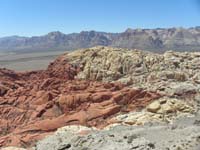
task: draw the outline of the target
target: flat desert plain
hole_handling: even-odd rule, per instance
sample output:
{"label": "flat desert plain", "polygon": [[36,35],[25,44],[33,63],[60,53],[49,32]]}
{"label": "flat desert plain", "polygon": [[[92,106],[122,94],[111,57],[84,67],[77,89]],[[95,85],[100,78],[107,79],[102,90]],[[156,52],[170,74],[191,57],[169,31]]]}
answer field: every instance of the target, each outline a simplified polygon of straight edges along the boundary
{"label": "flat desert plain", "polygon": [[21,53],[7,52],[9,53],[4,52],[0,52],[0,68],[4,68],[11,69],[17,71],[28,71],[37,70],[46,69],[49,63],[55,59],[55,58],[61,54],[67,52],[65,51],[52,51],[48,52],[32,52],[26,53],[28,52]]}

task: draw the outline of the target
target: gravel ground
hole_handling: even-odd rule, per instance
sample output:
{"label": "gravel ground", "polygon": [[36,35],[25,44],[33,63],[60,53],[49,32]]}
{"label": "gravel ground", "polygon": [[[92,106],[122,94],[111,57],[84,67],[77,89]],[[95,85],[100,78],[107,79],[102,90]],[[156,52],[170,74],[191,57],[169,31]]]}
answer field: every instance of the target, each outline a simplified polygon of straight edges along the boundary
{"label": "gravel ground", "polygon": [[110,128],[109,130],[93,131],[90,134],[82,136],[72,133],[68,131],[63,131],[48,137],[41,141],[37,143],[35,150],[46,150],[44,149],[53,150],[152,150],[200,150],[200,115],[198,114],[197,116],[188,118],[181,118],[177,120],[172,124],[164,124],[150,123],[143,126],[123,126],[121,125]]}

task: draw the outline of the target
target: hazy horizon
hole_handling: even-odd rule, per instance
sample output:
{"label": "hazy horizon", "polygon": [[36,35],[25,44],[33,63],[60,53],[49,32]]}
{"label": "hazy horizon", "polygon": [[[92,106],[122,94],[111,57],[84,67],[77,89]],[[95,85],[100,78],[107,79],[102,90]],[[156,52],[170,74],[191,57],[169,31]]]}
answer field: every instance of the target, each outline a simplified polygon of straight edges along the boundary
{"label": "hazy horizon", "polygon": [[174,26],[173,27],[169,27],[163,28],[165,27],[161,28],[163,27],[148,28],[134,28],[128,27],[123,30],[118,32],[103,31],[93,30],[95,29],[88,30],[84,30],[76,32],[72,32],[66,33],[62,31],[58,30],[50,31],[46,33],[38,35],[23,36],[19,35],[13,35],[3,36],[1,37],[0,35],[0,38],[12,37],[16,36],[23,37],[27,37],[29,38],[39,36],[43,36],[53,32],[60,32],[64,34],[71,34],[75,33],[88,32],[92,31],[99,32],[114,33],[120,33],[124,32],[128,29],[134,29],[132,30],[143,29],[147,30],[150,29],[165,29],[180,28],[187,29],[191,28],[200,27],[200,26],[194,26],[188,27],[176,26],[178,27]]}

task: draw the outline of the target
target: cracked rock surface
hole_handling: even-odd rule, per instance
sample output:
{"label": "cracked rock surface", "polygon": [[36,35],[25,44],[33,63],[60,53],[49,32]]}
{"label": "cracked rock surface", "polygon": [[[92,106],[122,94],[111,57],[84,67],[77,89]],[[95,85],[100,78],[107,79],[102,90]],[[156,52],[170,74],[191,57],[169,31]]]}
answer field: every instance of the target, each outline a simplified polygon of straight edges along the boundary
{"label": "cracked rock surface", "polygon": [[200,52],[183,52],[183,53],[168,51],[163,54],[159,54],[138,50],[131,50],[118,48],[104,47],[92,47],[94,48],[83,49],[64,54],[58,57],[54,62],[50,63],[46,70],[27,72],[17,72],[5,69],[0,69],[0,148],[3,150],[72,150],[102,150],[106,149],[111,150],[149,150],[153,149],[158,150],[200,150],[200,120],[199,116],[200,100]]}

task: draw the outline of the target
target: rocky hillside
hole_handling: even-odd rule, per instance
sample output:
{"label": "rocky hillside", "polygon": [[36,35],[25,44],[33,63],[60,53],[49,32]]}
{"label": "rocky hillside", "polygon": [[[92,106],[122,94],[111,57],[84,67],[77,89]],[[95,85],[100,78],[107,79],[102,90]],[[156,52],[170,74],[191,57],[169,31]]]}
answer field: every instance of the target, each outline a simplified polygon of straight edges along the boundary
{"label": "rocky hillside", "polygon": [[158,54],[137,50],[130,50],[118,48],[104,47],[94,47],[63,54],[50,64],[47,70],[30,72],[19,73],[5,69],[0,69],[0,147],[5,147],[1,150],[17,150],[16,148],[7,146],[17,146],[32,150],[43,150],[47,149],[52,150],[87,150],[94,149],[101,150],[106,149],[111,150],[152,149],[159,150],[163,149],[174,150],[187,149],[194,150],[198,150],[200,145],[200,133],[199,135],[200,115],[199,111],[200,105],[200,71],[199,67],[200,57],[200,52],[188,52],[182,53],[169,51],[162,54]]}
{"label": "rocky hillside", "polygon": [[200,27],[195,27],[193,28],[187,28],[189,29],[181,28],[171,28],[165,29],[161,28],[153,29],[128,29],[124,32],[120,33],[110,33],[91,31],[84,31],[79,33],[65,34],[58,32],[52,32],[48,34],[43,36],[31,37],[30,38],[26,37],[21,37],[15,36],[3,38],[0,38],[0,51],[29,51],[62,50],[72,50],[80,48],[86,48],[99,45],[106,46],[118,47],[123,48],[137,49],[148,50],[156,52],[162,52],[167,50],[184,51],[200,51]]}
{"label": "rocky hillside", "polygon": [[123,84],[117,83],[103,83],[94,81],[80,80],[73,79],[79,70],[79,67],[73,67],[66,61],[60,58],[53,63],[52,63],[46,71],[22,73],[16,73],[12,71],[3,69],[0,70],[1,77],[0,92],[0,137],[0,146],[11,145],[26,146],[24,147],[31,146],[38,140],[54,131],[58,128],[68,125],[78,124],[79,125],[92,126],[100,128],[112,123],[111,119],[120,112],[128,112],[134,110],[143,108],[155,99],[160,97],[159,93],[145,91],[141,89],[133,89],[125,87]]}
{"label": "rocky hillside", "polygon": [[64,54],[61,58],[66,60],[74,66],[80,66],[81,70],[77,75],[76,78],[81,79],[86,79],[102,81],[107,82],[117,81],[122,82],[125,84],[154,90],[153,89],[152,84],[159,84],[160,89],[161,84],[165,84],[169,82],[176,82],[183,83],[188,80],[194,84],[200,84],[200,76],[199,72],[200,66],[200,53],[198,52],[189,53],[189,52],[182,53],[178,52],[168,51],[163,54],[157,54],[149,52],[138,50],[131,50],[118,48],[104,47],[93,47],[95,48],[83,49],[77,51],[69,53]]}

